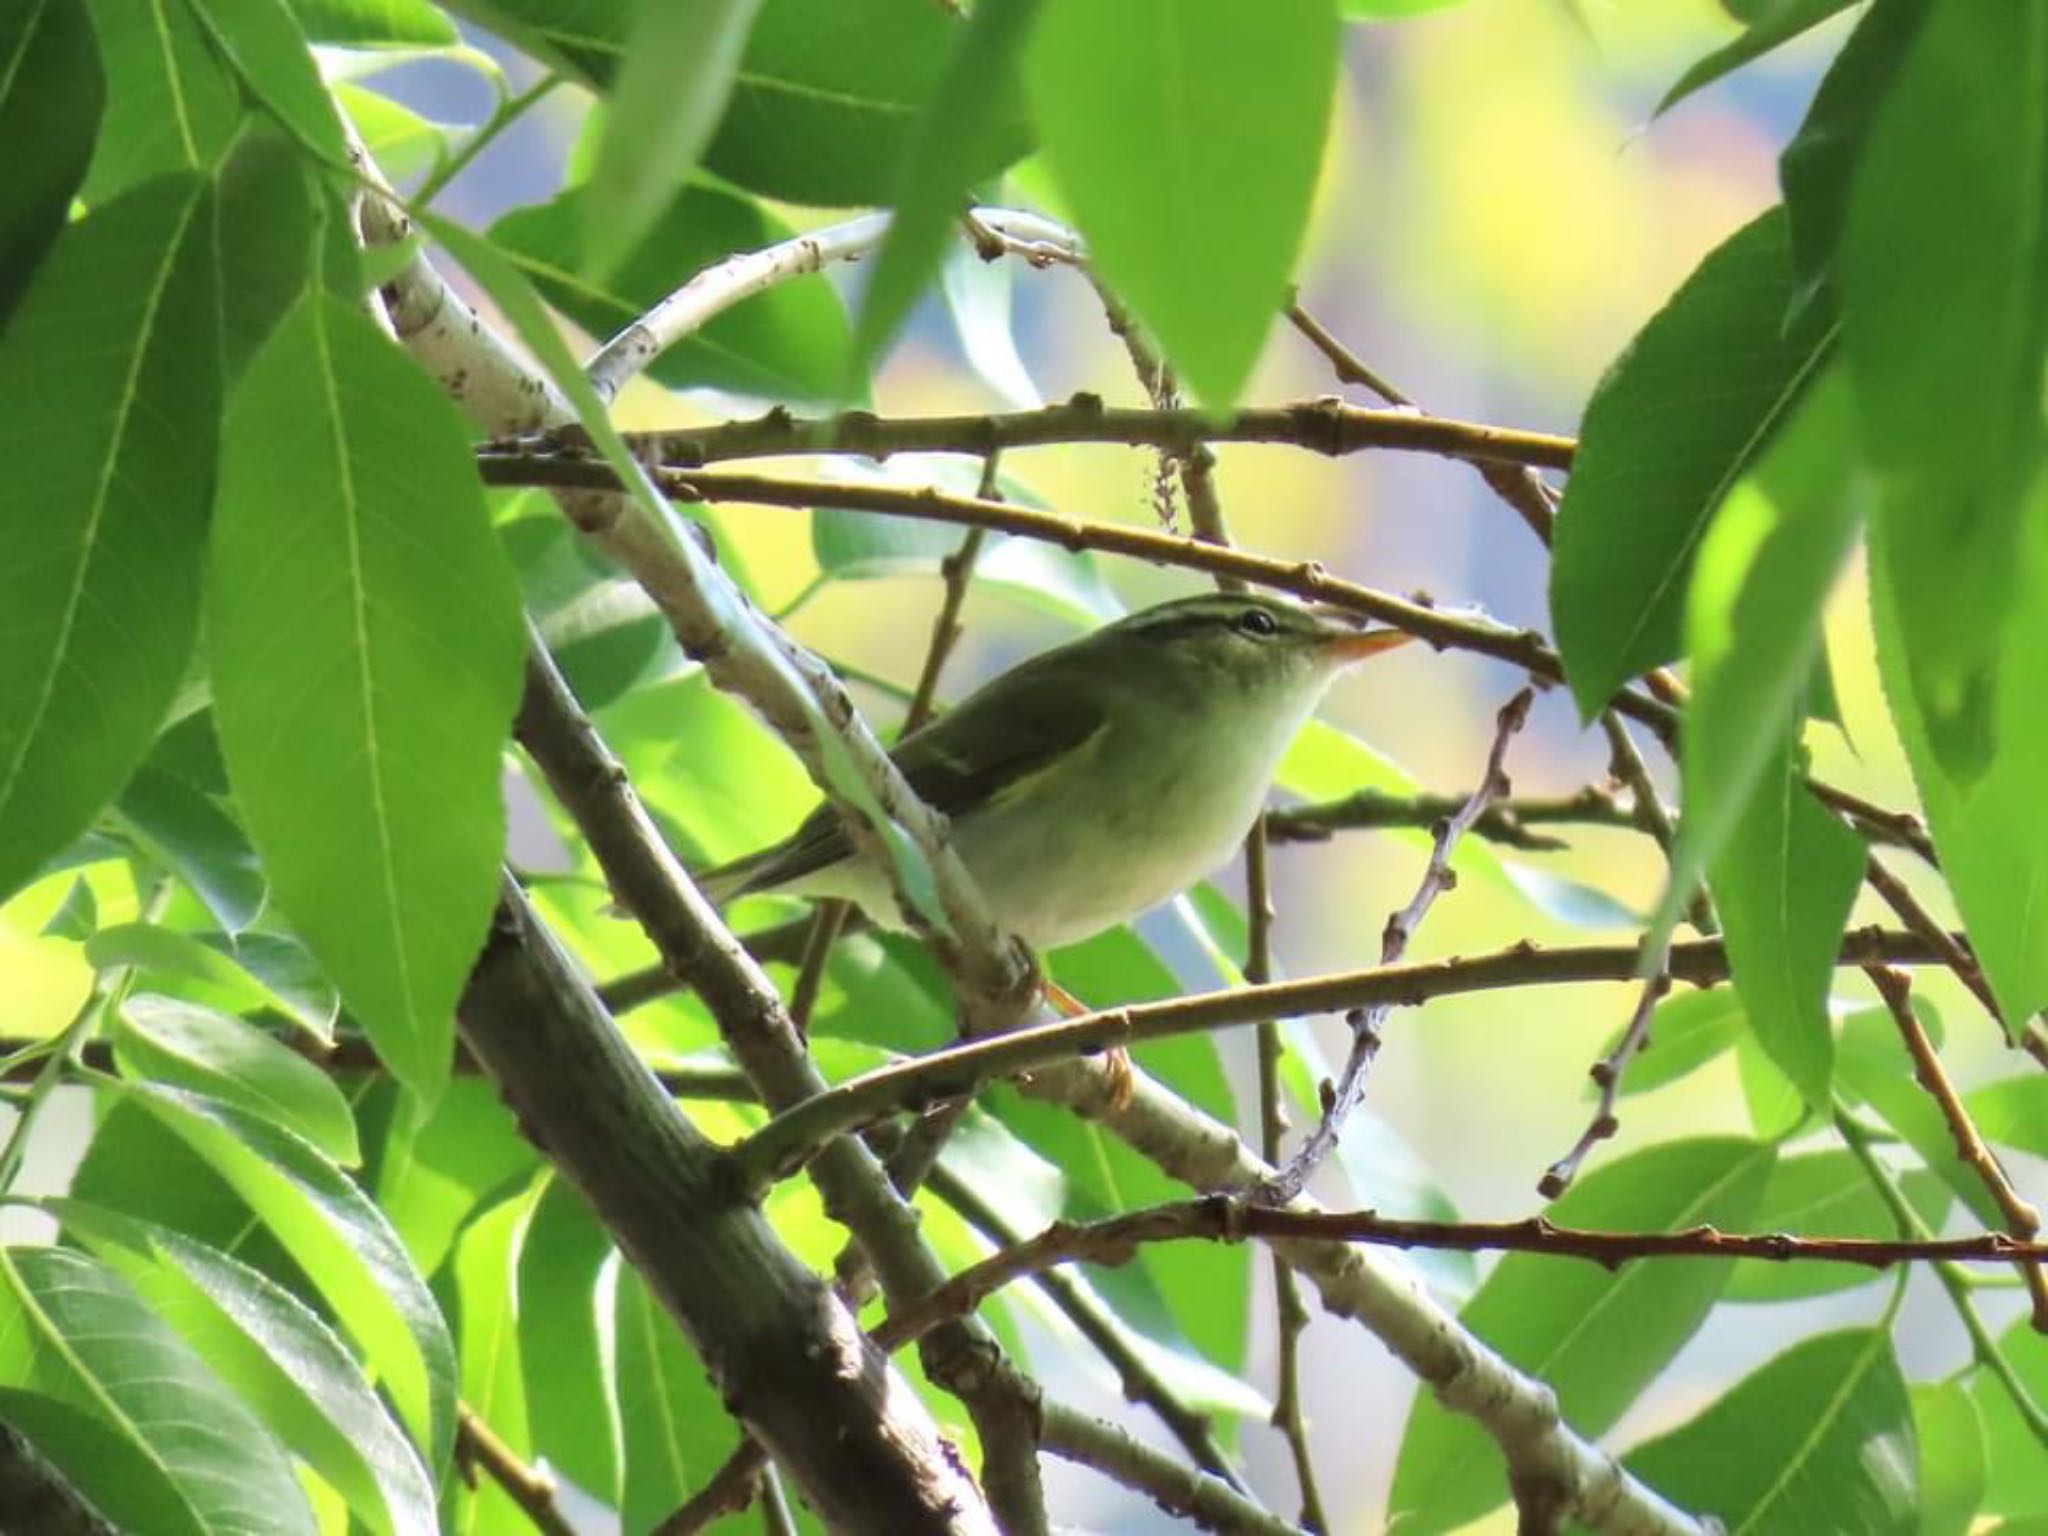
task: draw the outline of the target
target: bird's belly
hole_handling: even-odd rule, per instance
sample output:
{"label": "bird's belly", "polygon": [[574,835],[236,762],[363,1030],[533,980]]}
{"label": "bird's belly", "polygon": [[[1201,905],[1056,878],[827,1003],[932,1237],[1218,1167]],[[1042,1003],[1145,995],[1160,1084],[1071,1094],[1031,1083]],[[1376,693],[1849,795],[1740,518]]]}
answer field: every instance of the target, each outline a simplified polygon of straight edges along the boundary
{"label": "bird's belly", "polygon": [[1228,860],[1258,814],[1267,780],[1266,764],[1227,767],[1181,763],[1176,775],[1127,778],[1087,772],[1061,775],[1065,782],[1023,816],[998,804],[956,827],[955,845],[964,863],[986,893],[996,921],[1038,949],[1074,942],[1121,923],[1169,898]]}

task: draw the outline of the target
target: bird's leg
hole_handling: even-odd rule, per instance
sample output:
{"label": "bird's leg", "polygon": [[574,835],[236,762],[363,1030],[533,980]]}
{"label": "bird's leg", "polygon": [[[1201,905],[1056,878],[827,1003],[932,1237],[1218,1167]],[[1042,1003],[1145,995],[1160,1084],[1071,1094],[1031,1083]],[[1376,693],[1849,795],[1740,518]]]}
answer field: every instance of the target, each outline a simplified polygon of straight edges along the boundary
{"label": "bird's leg", "polygon": [[[1123,1046],[1113,1046],[1103,1053],[1103,1064],[1109,1075],[1110,1107],[1119,1112],[1129,1104],[1134,1090],[1134,1067],[1128,1051]],[[1047,976],[1040,976],[1041,993],[1049,1007],[1063,1018],[1071,1020],[1094,1012],[1085,1003]]]}

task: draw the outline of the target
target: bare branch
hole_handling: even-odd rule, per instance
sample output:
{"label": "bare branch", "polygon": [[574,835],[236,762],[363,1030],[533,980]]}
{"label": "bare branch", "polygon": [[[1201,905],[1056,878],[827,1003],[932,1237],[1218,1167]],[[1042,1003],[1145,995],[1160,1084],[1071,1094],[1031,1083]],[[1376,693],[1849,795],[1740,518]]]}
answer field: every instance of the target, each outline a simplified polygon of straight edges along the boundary
{"label": "bare branch", "polygon": [[1301,1529],[1275,1517],[1212,1474],[1185,1467],[1146,1446],[1115,1425],[1057,1403],[1046,1404],[1044,1444],[1049,1452],[1092,1467],[1118,1482],[1143,1493],[1166,1510],[1186,1517],[1200,1528],[1227,1536],[1301,1536]]}
{"label": "bare branch", "polygon": [[[1396,965],[1438,896],[1457,883],[1449,861],[1460,837],[1480,818],[1495,799],[1510,792],[1504,766],[1508,745],[1526,720],[1535,694],[1525,687],[1497,713],[1495,735],[1478,784],[1458,811],[1436,827],[1430,856],[1415,893],[1407,905],[1388,920],[1382,932],[1381,967]],[[1312,1175],[1336,1145],[1346,1118],[1362,1097],[1367,1073],[1380,1045],[1381,1030],[1392,1005],[1382,1002],[1354,1012],[1349,1019],[1354,1041],[1334,1091],[1329,1094],[1318,1125],[1272,1183],[1258,1193],[1261,1201],[1283,1205],[1301,1193]]]}

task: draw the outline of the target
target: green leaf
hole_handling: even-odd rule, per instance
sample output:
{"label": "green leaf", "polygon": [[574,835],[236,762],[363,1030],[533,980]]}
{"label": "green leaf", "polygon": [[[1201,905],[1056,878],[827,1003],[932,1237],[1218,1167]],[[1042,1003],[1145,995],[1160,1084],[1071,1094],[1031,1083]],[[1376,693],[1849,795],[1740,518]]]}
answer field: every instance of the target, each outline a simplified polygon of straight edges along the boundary
{"label": "green leaf", "polygon": [[1559,510],[1550,593],[1552,619],[1573,696],[1589,719],[1628,678],[1676,658],[1693,559],[1714,511],[1784,422],[1825,354],[1824,338],[1787,335],[1783,322],[1793,286],[1784,210],[1774,208],[1732,236],[1705,259],[1610,369],[1586,406],[1573,473]]}
{"label": "green leaf", "polygon": [[339,1086],[317,1066],[270,1035],[233,1016],[181,1001],[144,993],[130,996],[116,1013],[115,1050],[126,1072],[138,1078],[191,1089],[273,1122],[300,1135],[330,1159],[349,1167],[360,1161],[353,1114]]}
{"label": "green leaf", "polygon": [[145,765],[136,772],[118,802],[119,814],[148,850],[190,887],[224,930],[237,933],[251,926],[262,906],[267,889],[254,852],[239,826],[215,801],[186,782]]}
{"label": "green leaf", "polygon": [[106,109],[93,159],[81,196],[95,208],[145,181],[171,170],[212,170],[230,146],[245,114],[236,80],[210,46],[203,27],[185,0],[86,0],[95,24],[107,86]]}
{"label": "green leaf", "polygon": [[[590,193],[574,187],[544,204],[507,212],[489,230],[492,242],[515,257],[551,305],[600,340],[620,331],[686,279],[736,253],[762,248],[791,237],[794,231],[751,198],[701,184],[681,190],[603,284],[577,274],[590,221]],[[706,385],[766,397],[817,401],[835,394],[843,379],[849,337],[843,305],[825,277],[814,274],[772,287],[725,311],[658,357],[648,371],[656,381],[678,388]]]}
{"label": "green leaf", "polygon": [[200,562],[214,470],[219,396],[219,312],[211,265],[211,219],[205,181],[178,175],[146,186],[66,230],[0,343],[0,452],[10,469],[0,480],[0,612],[7,614],[8,642],[0,651],[0,895],[10,894],[86,827],[150,749],[184,673],[196,630]]}
{"label": "green leaf", "polygon": [[[452,1269],[457,1294],[461,1399],[522,1461],[532,1457],[524,1384],[519,1355],[517,1266],[534,1195],[527,1193],[495,1205],[469,1221],[456,1247]],[[486,1478],[460,1496],[452,1529],[463,1532],[497,1531],[524,1522],[518,1506],[497,1480]]]}
{"label": "green leaf", "polygon": [[[1881,1007],[1856,1011],[1844,1020],[1837,1054],[1838,1080],[1846,1095],[1869,1106],[1919,1157],[1980,1220],[1993,1227],[2002,1226],[2002,1217],[1976,1172],[1959,1158],[1951,1130],[1937,1105],[1918,1083],[1914,1068],[1889,1009]],[[1916,993],[1911,1005],[1932,1038],[1938,1043],[1937,1020],[1929,1003]]]}
{"label": "green leaf", "polygon": [[160,1470],[175,1491],[175,1503],[149,1513],[145,1528],[236,1536],[313,1536],[315,1524],[278,1443],[119,1275],[84,1255],[56,1248],[18,1247],[0,1251],[0,1383],[39,1393],[91,1414]]}
{"label": "green leaf", "polygon": [[179,1333],[293,1451],[343,1495],[352,1510],[378,1536],[432,1536],[438,1529],[433,1481],[346,1347],[310,1307],[259,1271],[174,1230],[73,1200],[54,1200],[47,1207],[104,1262],[121,1272],[163,1320]]}
{"label": "green leaf", "polygon": [[237,798],[281,905],[329,972],[393,1073],[428,1101],[441,1090],[450,1066],[453,1008],[492,911],[504,831],[497,762],[521,688],[523,643],[515,582],[494,538],[455,408],[359,313],[317,292],[301,303],[251,366],[229,414],[208,591],[208,634],[219,736]]}
{"label": "green leaf", "polygon": [[[778,200],[829,206],[888,204],[903,184],[924,116],[937,102],[960,26],[944,10],[919,0],[767,0],[754,24],[723,120],[705,155],[706,167],[740,186]],[[998,102],[997,121],[974,132],[973,153],[965,157],[969,183],[993,174],[1028,148],[1029,133],[1014,94]]]}
{"label": "green leaf", "polygon": [[[1470,1329],[1519,1368],[1541,1377],[1557,1392],[1559,1412],[1582,1434],[1597,1434],[1610,1427],[1699,1326],[1728,1281],[1732,1260],[1686,1260],[1607,1271],[1591,1264],[1511,1253],[1494,1269],[1459,1316]],[[1546,1213],[1559,1224],[1611,1230],[1676,1230],[1703,1223],[1731,1229],[1746,1226],[1766,1185],[1774,1158],[1770,1146],[1738,1139],[1699,1139],[1657,1145],[1589,1173]],[[1477,1426],[1423,1394],[1412,1408],[1394,1477],[1390,1506],[1404,1531],[1435,1532],[1459,1526],[1493,1508],[1509,1494],[1497,1449]]]}
{"label": "green leaf", "polygon": [[620,1512],[625,1530],[653,1529],[715,1473],[736,1442],[736,1429],[705,1375],[704,1368],[672,1320],[650,1296],[636,1269],[627,1264],[618,1268],[613,1314],[618,1418],[624,1430],[624,1474]]}
{"label": "green leaf", "polygon": [[381,1213],[344,1173],[291,1133],[180,1090],[153,1086],[128,1089],[128,1097],[190,1148],[247,1204],[307,1275],[381,1380],[431,1469],[446,1466],[454,1439],[455,1356],[440,1312],[398,1238]]}
{"label": "green leaf", "polygon": [[1955,1381],[1912,1383],[1908,1389],[1919,1456],[1918,1473],[1921,1513],[1916,1536],[1964,1536],[1973,1525],[1986,1491],[1987,1474],[1985,1432],[1981,1414],[1969,1393]]}
{"label": "green leaf", "polygon": [[442,164],[457,130],[448,125],[430,119],[380,93],[345,82],[337,82],[331,87],[338,105],[345,111],[369,154],[384,175],[397,185],[426,174]]}
{"label": "green leaf", "polygon": [[1909,1536],[1917,1527],[1916,1450],[1910,1401],[1886,1334],[1880,1330],[1848,1330],[1805,1340],[1759,1369],[1688,1424],[1637,1449],[1625,1459],[1630,1470],[1683,1508],[1718,1517],[1731,1533],[1818,1530]]}
{"label": "green leaf", "polygon": [[316,184],[302,151],[271,123],[253,121],[246,126],[218,172],[215,245],[219,253],[224,377],[230,393],[247,365],[311,283],[324,228],[353,242],[348,215],[334,196]]}
{"label": "green leaf", "polygon": [[[1757,939],[1757,924],[1773,906],[1773,894],[1803,873],[1798,859],[1786,860],[1776,835],[1790,828],[1808,846],[1829,855],[1825,873],[1838,880],[1852,839],[1801,797],[1787,804],[1797,787],[1796,724],[1821,652],[1823,606],[1855,537],[1858,510],[1841,485],[1849,435],[1849,401],[1840,378],[1832,372],[1813,385],[1779,435],[1711,515],[1690,580],[1685,632],[1695,688],[1683,743],[1685,815],[1660,918],[1667,934],[1703,869],[1737,896],[1745,941]],[[1813,1000],[1803,1015],[1809,1027],[1829,982],[1814,979],[1820,955],[1808,954],[1808,974],[1796,992]],[[1768,1029],[1781,1036],[1786,986],[1774,987]],[[1817,867],[1807,900],[1840,895]],[[1769,957],[1756,942],[1743,942],[1749,959],[1783,968],[1784,956]],[[1762,964],[1750,965],[1750,981],[1762,985]],[[1800,1086],[1817,1090],[1820,1081],[1807,1077]]]}
{"label": "green leaf", "polygon": [[315,42],[342,45],[392,45],[451,46],[459,42],[459,33],[438,7],[425,0],[290,0],[291,8],[308,38]]}
{"label": "green leaf", "polygon": [[[1847,1150],[1836,1149],[1780,1158],[1752,1219],[1757,1230],[1794,1233],[1802,1236],[1892,1238],[1899,1234],[1896,1220],[1859,1160]],[[1737,1262],[1723,1299],[1733,1302],[1777,1302],[1836,1292],[1886,1279],[1886,1271],[1855,1264],[1800,1261],[1783,1263],[1748,1258]],[[1950,1200],[1942,1183],[1930,1173],[1910,1169],[1901,1182],[1908,1200],[1932,1229],[1939,1229]]]}
{"label": "green leaf", "polygon": [[77,1488],[87,1493],[94,1507],[120,1530],[153,1530],[168,1536],[207,1536],[185,1505],[182,1493],[149,1448],[97,1414],[43,1394],[0,1387],[0,1419],[22,1434]]}
{"label": "green leaf", "polygon": [[1890,546],[1890,519],[1874,519],[1870,531],[1869,591],[1880,673],[1892,718],[1908,756],[1948,884],[1972,944],[2009,1027],[2048,1004],[2048,819],[2039,814],[2039,787],[2048,781],[2048,717],[2043,717],[2031,659],[2048,653],[2048,477],[2043,477],[2029,514],[2014,607],[2007,620],[2002,648],[2015,664],[1998,670],[1996,748],[1991,762],[1970,782],[1954,777],[1932,740],[1908,657],[1900,612],[1911,577]]}
{"label": "green leaf", "polygon": [[244,88],[276,118],[299,144],[338,170],[346,163],[346,148],[332,99],[319,74],[298,23],[283,0],[189,0],[219,53],[228,63]]}
{"label": "green leaf", "polygon": [[87,879],[81,876],[76,878],[62,903],[40,929],[41,935],[83,941],[90,938],[98,926],[97,900]]}
{"label": "green leaf", "polygon": [[500,1198],[531,1177],[538,1154],[520,1134],[515,1119],[487,1082],[473,1077],[456,1078],[423,1121],[412,1104],[399,1102],[381,1141],[371,1138],[380,1155],[371,1183],[376,1201],[404,1242],[416,1268],[425,1275],[439,1270],[463,1224],[475,1210]]}
{"label": "green leaf", "polygon": [[1877,468],[1883,557],[1890,562],[1904,671],[1933,754],[1958,783],[1974,782],[1988,769],[1998,736],[1997,696],[2007,617],[2017,600],[2026,509],[2042,457],[2041,383],[2048,320],[2048,0],[2011,0],[1994,6],[1934,6],[1873,118],[1851,191],[1841,253],[1844,338],[1855,381],[1866,458]]}
{"label": "green leaf", "polygon": [[908,148],[893,217],[862,301],[856,335],[856,366],[871,369],[901,326],[937,268],[974,180],[992,163],[1000,163],[1021,87],[1017,67],[1042,0],[984,0],[975,6]]}
{"label": "green leaf", "polygon": [[1422,15],[1465,2],[1462,0],[1339,0],[1340,10],[1347,18],[1364,21],[1393,21]]}
{"label": "green leaf", "polygon": [[1710,884],[1722,922],[1734,980],[1756,1039],[1816,1111],[1830,1102],[1834,1044],[1826,1006],[1846,921],[1868,860],[1864,843],[1806,792],[1799,758],[1787,749],[1766,772],[1711,871]]}
{"label": "green leaf", "polygon": [[579,1487],[606,1504],[619,1497],[621,1428],[603,1360],[599,1289],[604,1268],[613,1248],[609,1237],[593,1218],[581,1194],[559,1177],[549,1179],[535,1206],[519,1256],[517,1281],[519,1352],[534,1450]]}
{"label": "green leaf", "polygon": [[31,0],[9,7],[0,20],[0,142],[34,148],[18,158],[0,196],[0,330],[4,326],[65,223],[71,201],[84,178],[98,132],[106,89],[91,20],[82,0]]}
{"label": "green leaf", "polygon": [[1768,0],[1748,17],[1745,31],[1692,64],[1659,102],[1656,110],[1659,115],[1712,82],[1786,44],[1847,7],[1854,0]]}
{"label": "green leaf", "polygon": [[[1048,0],[1026,59],[1026,79],[1046,158],[1107,285],[1137,313],[1200,401],[1220,411],[1240,395],[1287,288],[1303,239],[1331,108],[1341,30],[1331,0],[1297,0],[1250,9],[1232,0],[1131,0],[1110,7],[1092,0]],[[1227,210],[1216,199],[1219,186],[1231,189]]]}
{"label": "green leaf", "polygon": [[1928,0],[1876,0],[1861,19],[1823,78],[1797,134],[1780,157],[1780,178],[1789,219],[1793,262],[1800,281],[1795,314],[1817,308],[1831,314],[1835,306],[1836,258],[1852,180],[1876,107],[1882,101],[1928,7]]}
{"label": "green leaf", "polygon": [[[2020,1412],[1998,1373],[1979,1369],[1970,1384],[1970,1392],[1982,1420],[1988,1474],[1981,1513],[2035,1520],[2048,1526],[2048,1480],[2041,1476],[2043,1445],[2036,1430]],[[1997,1339],[1994,1347],[2034,1405],[2048,1399],[2048,1337],[2035,1331],[2025,1316],[2014,1321]]]}
{"label": "green leaf", "polygon": [[[1747,1022],[1740,999],[1730,986],[1682,993],[1659,1003],[1652,1015],[1647,1044],[1625,1067],[1620,1091],[1623,1098],[1646,1092],[1678,1080],[1719,1057],[1747,1033]],[[1619,1038],[1619,1029],[1602,1046],[1600,1056],[1609,1055]]]}
{"label": "green leaf", "polygon": [[617,270],[684,188],[726,107],[761,0],[637,0],[624,61],[614,81],[596,166],[587,188],[590,214],[584,229],[583,270],[600,277]]}
{"label": "green leaf", "polygon": [[2048,1156],[2048,1078],[2032,1075],[2002,1079],[1965,1094],[1963,1103],[1984,1139],[2038,1156]]}

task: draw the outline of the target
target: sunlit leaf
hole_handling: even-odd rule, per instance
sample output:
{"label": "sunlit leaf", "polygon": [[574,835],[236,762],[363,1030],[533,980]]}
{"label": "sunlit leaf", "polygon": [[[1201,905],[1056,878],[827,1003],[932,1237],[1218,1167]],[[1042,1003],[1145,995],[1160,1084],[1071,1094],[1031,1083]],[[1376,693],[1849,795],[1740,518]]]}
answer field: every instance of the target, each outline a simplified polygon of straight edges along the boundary
{"label": "sunlit leaf", "polygon": [[146,994],[128,996],[116,1014],[116,1055],[133,1077],[191,1089],[276,1123],[300,1135],[335,1162],[351,1166],[359,1160],[353,1113],[337,1084],[317,1066],[273,1037],[236,1017],[182,1001]]}
{"label": "sunlit leaf", "polygon": [[608,1233],[593,1219],[581,1194],[559,1177],[548,1181],[532,1213],[517,1263],[519,1359],[525,1374],[525,1395],[534,1449],[583,1490],[608,1503],[619,1496],[621,1430],[601,1348],[600,1284],[602,1271],[613,1249]]}
{"label": "sunlit leaf", "polygon": [[[1717,1058],[1744,1036],[1747,1024],[1739,997],[1731,987],[1683,992],[1658,1004],[1651,1018],[1648,1041],[1624,1069],[1620,1092],[1625,1097],[1647,1092],[1683,1078]],[[1618,1041],[1619,1030],[1602,1045],[1600,1055],[1608,1055]]]}
{"label": "sunlit leaf", "polygon": [[[516,1457],[530,1461],[533,1449],[527,1427],[527,1404],[519,1351],[518,1316],[522,1301],[517,1286],[519,1259],[534,1198],[530,1192],[495,1204],[467,1224],[456,1247],[451,1268],[456,1292],[461,1400]],[[524,1522],[518,1505],[496,1479],[485,1478],[459,1496],[454,1522],[457,1530],[482,1532]]]}
{"label": "sunlit leaf", "polygon": [[380,1212],[345,1174],[292,1134],[213,1102],[165,1087],[129,1089],[127,1097],[188,1146],[254,1211],[305,1272],[383,1382],[431,1469],[445,1466],[454,1439],[454,1352],[441,1316],[400,1241]]}
{"label": "sunlit leaf", "polygon": [[[1957,1153],[1953,1135],[1938,1106],[1918,1082],[1914,1067],[1889,1008],[1869,1008],[1850,1014],[1843,1022],[1837,1055],[1838,1079],[1846,1098],[1868,1105],[1979,1218],[1991,1227],[2001,1225],[2001,1218],[1980,1177]],[[1939,1039],[1931,1004],[1917,994],[1912,999],[1913,1010],[1935,1041]]]}
{"label": "sunlit leaf", "polygon": [[0,649],[0,893],[10,894],[85,827],[141,760],[162,724],[192,648],[219,407],[219,299],[214,289],[207,183],[178,175],[144,186],[65,231],[10,324],[0,347],[0,452],[10,469],[0,480],[0,611],[7,615],[8,643]]}
{"label": "sunlit leaf", "polygon": [[514,1117],[485,1080],[464,1076],[453,1081],[423,1121],[413,1106],[401,1103],[394,1110],[380,1143],[373,1187],[377,1204],[399,1235],[419,1272],[431,1275],[441,1268],[464,1221],[478,1208],[501,1198],[532,1174],[538,1153],[519,1133]]}
{"label": "sunlit leaf", "polygon": [[624,1475],[620,1511],[627,1530],[652,1529],[710,1478],[732,1449],[738,1432],[705,1376],[704,1368],[671,1318],[649,1294],[637,1271],[629,1265],[618,1269],[613,1308],[618,1414],[624,1433]]}
{"label": "sunlit leaf", "polygon": [[2007,628],[2027,565],[2023,523],[2042,456],[2041,381],[2048,326],[2048,119],[2048,0],[2016,0],[1994,6],[1934,5],[1871,121],[1851,192],[1841,250],[1843,324],[1867,459],[1877,468],[1884,538],[1872,551],[1890,565],[1902,668],[1932,754],[1959,784],[1974,783],[1989,770],[2002,723],[1998,704]]}
{"label": "sunlit leaf", "polygon": [[176,1498],[143,1516],[147,1529],[225,1536],[313,1536],[313,1521],[279,1444],[178,1336],[111,1270],[82,1254],[56,1248],[16,1247],[0,1251],[0,1385],[36,1392],[90,1413],[163,1473]]}
{"label": "sunlit leaf", "polygon": [[[1232,0],[1130,0],[1112,7],[1093,0],[1045,0],[1024,70],[1045,157],[1107,283],[1137,313],[1202,403],[1220,410],[1236,402],[1282,301],[1301,246],[1331,107],[1340,31],[1332,0],[1300,0],[1248,9]],[[1216,202],[1219,185],[1233,189],[1227,215]]]}
{"label": "sunlit leaf", "polygon": [[[1899,1236],[1896,1219],[1861,1163],[1850,1151],[1836,1149],[1780,1158],[1752,1219],[1758,1230],[1821,1238],[1843,1237],[1892,1238]],[[1831,1293],[1888,1278],[1885,1270],[1861,1265],[1804,1261],[1782,1263],[1747,1258],[1737,1262],[1724,1297],[1727,1301],[1770,1302]],[[1949,1204],[1949,1194],[1936,1176],[1914,1168],[1900,1182],[1908,1200],[1932,1229],[1939,1229]]]}
{"label": "sunlit leaf", "polygon": [[973,8],[906,153],[892,220],[861,304],[856,341],[856,365],[870,368],[902,324],[935,271],[975,178],[1003,160],[1021,87],[1017,66],[1042,0],[985,0]]}
{"label": "sunlit leaf", "polygon": [[1904,744],[1949,887],[1982,967],[2010,1026],[2048,1003],[2048,819],[2038,814],[2039,786],[2048,780],[2048,718],[2040,709],[2033,660],[2048,653],[2048,478],[2034,492],[2013,608],[2007,619],[2001,646],[2012,664],[1997,669],[1995,750],[1990,763],[1968,783],[1954,776],[1933,743],[1907,653],[1900,590],[1913,580],[1890,547],[1890,521],[1877,519],[1871,526],[1870,601],[1880,671],[1891,716]]}
{"label": "sunlit leaf", "polygon": [[87,0],[99,41],[106,80],[106,113],[81,196],[95,208],[152,177],[174,170],[211,170],[229,147],[244,115],[241,93],[231,72],[211,47],[197,14],[182,0]]}
{"label": "sunlit leaf", "polygon": [[1588,718],[1630,677],[1677,657],[1692,562],[1715,509],[1789,416],[1825,353],[1824,336],[1787,333],[1784,322],[1793,284],[1784,210],[1775,208],[1739,231],[1705,259],[1612,367],[1586,406],[1573,473],[1559,511],[1550,592],[1551,614],[1572,693]]}
{"label": "sunlit leaf", "polygon": [[431,1536],[438,1528],[433,1484],[416,1454],[343,1344],[311,1308],[263,1274],[174,1230],[71,1200],[49,1202],[70,1235],[81,1236],[99,1257],[122,1273],[163,1320],[179,1333],[286,1445],[342,1493],[357,1516],[379,1536]]}
{"label": "sunlit leaf", "polygon": [[307,36],[315,42],[345,45],[412,45],[441,46],[456,44],[459,35],[452,22],[427,0],[288,0]]}
{"label": "sunlit leaf", "polygon": [[1987,1477],[1985,1430],[1978,1406],[1960,1383],[1952,1381],[1911,1383],[1909,1392],[1919,1456],[1918,1473],[1921,1510],[1917,1536],[1962,1536],[1972,1528],[1985,1493]]}
{"label": "sunlit leaf", "polygon": [[497,763],[521,687],[523,647],[515,582],[491,531],[458,416],[442,394],[360,313],[317,293],[302,302],[250,367],[229,416],[207,598],[217,726],[238,801],[282,907],[336,981],[392,1071],[429,1100],[446,1080],[452,1045],[452,1011],[494,905],[504,826]]}

